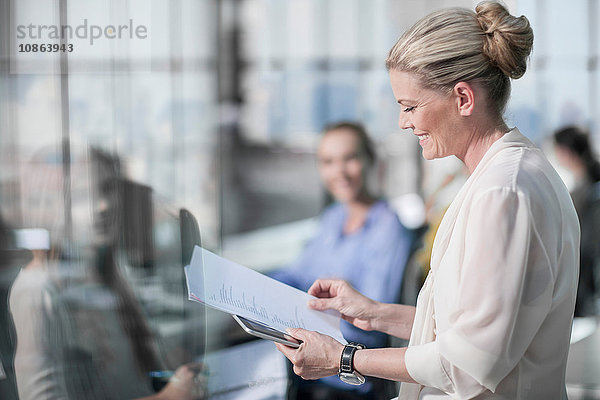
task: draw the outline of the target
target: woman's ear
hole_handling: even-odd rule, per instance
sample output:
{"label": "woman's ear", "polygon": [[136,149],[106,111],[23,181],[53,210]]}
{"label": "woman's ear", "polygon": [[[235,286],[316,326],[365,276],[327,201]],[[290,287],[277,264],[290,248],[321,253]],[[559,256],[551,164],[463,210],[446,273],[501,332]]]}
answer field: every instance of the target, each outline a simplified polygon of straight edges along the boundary
{"label": "woman's ear", "polygon": [[470,84],[466,82],[458,82],[453,89],[453,95],[455,96],[457,109],[461,116],[468,116],[472,115],[474,109],[475,101],[475,92],[474,87]]}

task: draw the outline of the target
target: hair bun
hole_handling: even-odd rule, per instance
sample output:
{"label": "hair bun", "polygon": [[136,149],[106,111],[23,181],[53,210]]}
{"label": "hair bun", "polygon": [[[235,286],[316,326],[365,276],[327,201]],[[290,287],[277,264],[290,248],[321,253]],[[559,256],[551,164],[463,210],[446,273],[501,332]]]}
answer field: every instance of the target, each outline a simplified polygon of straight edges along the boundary
{"label": "hair bun", "polygon": [[525,73],[527,61],[533,47],[533,32],[528,19],[524,16],[518,17],[513,17],[501,3],[490,1],[486,1],[478,4],[475,10],[477,19],[484,33],[483,46],[483,53],[489,58],[491,63],[499,68],[504,74],[513,79],[518,79]]}

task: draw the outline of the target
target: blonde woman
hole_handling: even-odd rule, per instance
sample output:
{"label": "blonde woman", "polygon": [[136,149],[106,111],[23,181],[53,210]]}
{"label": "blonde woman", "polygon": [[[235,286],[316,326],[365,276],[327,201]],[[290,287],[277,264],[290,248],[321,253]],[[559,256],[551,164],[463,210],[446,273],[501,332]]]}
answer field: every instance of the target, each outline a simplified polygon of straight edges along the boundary
{"label": "blonde woman", "polygon": [[360,384],[364,375],[405,382],[401,386],[399,399],[565,399],[565,371],[577,282],[579,228],[576,214],[567,189],[542,153],[515,128],[509,128],[501,118],[510,93],[510,79],[519,79],[525,72],[527,59],[533,46],[533,33],[526,16],[514,17],[497,2],[483,2],[473,11],[456,8],[437,11],[421,19],[402,36],[391,50],[386,62],[395,99],[400,108],[399,127],[411,130],[418,139],[427,160],[454,155],[464,163],[470,175],[443,218],[433,246],[431,270],[421,290],[416,307],[376,302],[360,294],[345,282],[337,280],[317,280],[308,292],[320,298],[311,302],[313,309],[338,309],[344,319],[365,330],[376,330],[410,340],[409,348],[365,349],[358,345],[343,345],[329,337],[314,332],[297,329],[289,332],[303,342],[299,349],[277,346],[294,364],[295,372],[308,380],[338,373],[341,379]]}

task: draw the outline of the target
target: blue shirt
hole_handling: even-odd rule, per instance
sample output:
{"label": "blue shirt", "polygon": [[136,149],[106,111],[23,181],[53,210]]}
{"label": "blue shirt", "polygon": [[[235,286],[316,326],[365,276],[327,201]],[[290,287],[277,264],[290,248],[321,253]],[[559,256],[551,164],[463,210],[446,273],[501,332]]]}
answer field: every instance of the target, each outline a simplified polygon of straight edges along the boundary
{"label": "blue shirt", "polygon": [[[270,276],[306,292],[317,278],[340,278],[346,280],[361,293],[379,302],[392,303],[398,300],[404,270],[410,251],[412,237],[408,230],[401,224],[397,216],[389,207],[385,201],[376,201],[369,210],[367,218],[362,228],[350,234],[344,234],[343,230],[348,211],[345,205],[336,203],[328,207],[322,214],[317,234],[306,246],[298,259],[286,268],[273,272]],[[387,343],[387,336],[380,332],[366,332],[342,320],[341,331],[346,339],[364,344],[369,348],[384,347]],[[330,377],[337,381],[341,383],[337,377]]]}
{"label": "blue shirt", "polygon": [[[338,278],[346,280],[361,293],[368,297],[381,302],[392,303],[398,300],[405,265],[409,254],[411,243],[411,235],[400,223],[397,216],[384,201],[378,201],[372,205],[362,228],[350,234],[344,234],[343,229],[347,216],[347,208],[342,204],[336,203],[330,206],[323,212],[317,234],[307,245],[298,259],[286,268],[273,272],[271,277],[304,291],[308,290],[315,280],[322,278]],[[348,341],[355,341],[365,344],[368,348],[383,347],[388,343],[384,334],[377,332],[365,332],[342,320],[342,332]]]}

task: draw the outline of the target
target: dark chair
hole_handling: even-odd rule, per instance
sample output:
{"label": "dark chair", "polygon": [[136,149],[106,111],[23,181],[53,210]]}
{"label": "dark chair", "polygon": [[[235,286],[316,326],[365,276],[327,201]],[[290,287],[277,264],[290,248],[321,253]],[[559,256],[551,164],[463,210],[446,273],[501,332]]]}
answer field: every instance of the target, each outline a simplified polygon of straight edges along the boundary
{"label": "dark chair", "polygon": [[8,226],[0,219],[0,369],[0,398],[8,400],[18,400],[14,368],[14,356],[16,348],[16,336],[8,302],[10,289],[18,273],[23,266],[29,263],[32,257],[31,251],[22,249],[16,249],[14,239]]}
{"label": "dark chair", "polygon": [[199,226],[195,217],[187,209],[183,208],[179,212],[181,245],[181,261],[183,266],[187,265],[190,263],[193,251],[195,246],[201,246],[201,238]]}
{"label": "dark chair", "polygon": [[[205,306],[196,302],[191,302],[185,299],[184,312],[185,312],[184,319],[189,325],[188,331],[194,333],[185,336],[185,341],[184,348],[193,349],[195,357],[204,356],[206,336],[206,319]],[[195,246],[202,246],[201,236],[198,222],[191,212],[184,208],[179,211],[181,254],[181,265],[184,267],[190,264],[193,252]],[[183,287],[186,287],[186,282],[183,282]]]}
{"label": "dark chair", "polygon": [[411,231],[412,239],[412,243],[410,248],[409,257],[405,266],[401,287],[397,303],[409,305],[416,305],[416,300],[424,279],[424,275],[422,267],[418,262],[417,257],[418,252],[423,246],[423,238],[429,227],[428,225],[424,225]]}

